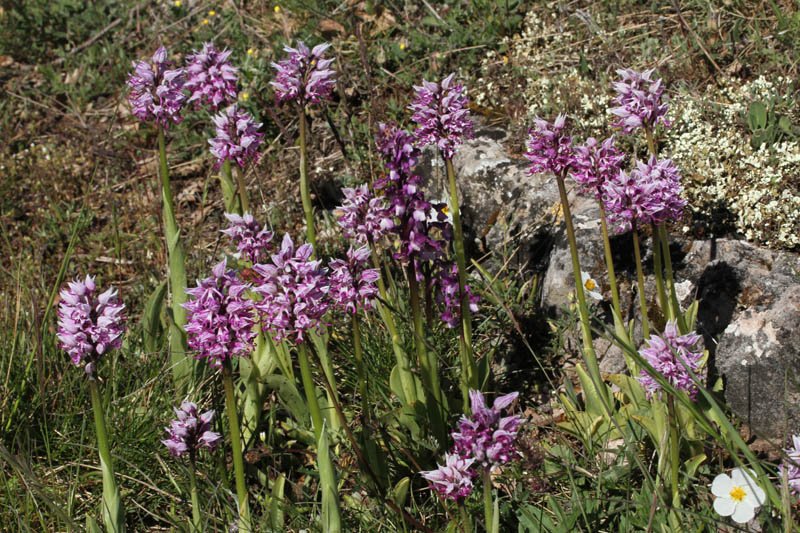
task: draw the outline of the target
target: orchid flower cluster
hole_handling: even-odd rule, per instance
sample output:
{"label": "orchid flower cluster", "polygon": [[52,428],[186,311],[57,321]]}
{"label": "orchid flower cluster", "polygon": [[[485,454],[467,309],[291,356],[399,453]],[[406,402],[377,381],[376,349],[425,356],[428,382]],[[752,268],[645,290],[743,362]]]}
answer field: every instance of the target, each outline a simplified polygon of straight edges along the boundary
{"label": "orchid flower cluster", "polygon": [[452,451],[445,455],[445,463],[435,470],[422,472],[423,477],[428,480],[431,487],[444,498],[458,502],[469,496],[473,487],[472,479],[478,475],[477,467],[487,473],[512,460],[517,452],[515,441],[523,418],[518,415],[502,416],[502,412],[516,400],[518,393],[514,392],[496,398],[491,407],[487,407],[485,397],[480,391],[470,390],[471,414],[462,416],[458,423],[458,430],[451,433],[454,444]]}
{"label": "orchid flower cluster", "polygon": [[566,118],[560,114],[553,123],[538,118],[530,132],[525,157],[531,162],[530,173],[551,172],[558,175],[568,171],[582,191],[601,201],[609,216],[609,221],[619,234],[644,225],[680,221],[687,201],[681,197],[682,189],[680,172],[669,158],[660,160],[652,155],[647,162],[638,161],[632,171],[626,172],[621,168],[626,156],[615,147],[614,137],[609,137],[601,143],[590,137],[583,146],[575,147],[566,131]]}
{"label": "orchid flower cluster", "polygon": [[[642,357],[662,376],[675,388],[685,392],[694,400],[699,392],[697,382],[692,378],[692,373],[701,380],[705,375],[703,363],[702,337],[694,333],[680,335],[676,321],[669,321],[666,325],[662,336],[652,335],[647,341],[648,347],[639,351]],[[660,384],[650,373],[643,369],[638,379],[649,397],[659,393],[662,388]]]}
{"label": "orchid flower cluster", "polygon": [[231,52],[227,50],[218,50],[213,43],[205,42],[201,49],[195,51],[187,57],[185,66],[176,68],[167,59],[167,48],[160,46],[149,61],[133,62],[134,69],[127,80],[130,91],[128,99],[134,115],[144,122],[153,122],[165,130],[172,123],[179,124],[182,120],[182,111],[186,104],[193,103],[195,108],[207,107],[211,111],[222,110],[212,118],[217,133],[209,142],[218,167],[225,161],[231,161],[243,168],[247,162],[258,162],[257,150],[262,140],[262,134],[257,132],[261,126],[251,115],[236,105],[238,97],[238,70],[230,61]]}
{"label": "orchid flower cluster", "polygon": [[186,291],[191,298],[184,306],[188,313],[189,318],[185,329],[188,337],[189,347],[194,350],[198,359],[205,359],[212,368],[220,368],[225,361],[235,356],[248,356],[252,348],[256,334],[253,327],[255,322],[253,301],[246,296],[250,285],[241,281],[236,271],[227,267],[227,262],[224,260],[213,267],[211,276],[199,281],[197,286]]}
{"label": "orchid flower cluster", "polygon": [[409,109],[413,112],[412,119],[418,126],[414,133],[419,146],[434,145],[439,149],[446,160],[452,159],[456,152],[457,147],[473,135],[473,124],[469,117],[468,101],[462,85],[454,81],[454,73],[446,77],[439,83],[424,81],[421,86],[414,86],[415,98]]}
{"label": "orchid flower cluster", "polygon": [[199,415],[197,405],[191,402],[183,402],[180,407],[174,409],[177,418],[171,421],[169,427],[165,428],[168,434],[168,438],[162,441],[172,456],[179,457],[188,456],[193,461],[200,449],[214,450],[222,439],[221,435],[211,430],[211,423],[215,414],[212,409]]}
{"label": "orchid flower cluster", "polygon": [[241,281],[242,273],[225,267],[225,261],[215,266],[212,277],[199,281],[197,287],[186,291],[194,298],[184,306],[189,312],[187,331],[191,348],[216,368],[226,357],[249,355],[256,332],[253,326],[258,322],[263,330],[274,334],[276,340],[287,339],[303,343],[309,331],[319,329],[324,323],[324,317],[332,306],[352,314],[359,309],[370,310],[377,295],[378,270],[367,268],[370,250],[366,247],[350,248],[346,260],[334,259],[325,268],[320,260],[312,259],[313,250],[310,244],[296,245],[288,234],[283,237],[280,248],[273,253],[273,234],[256,222],[250,213],[242,215],[226,214],[230,225],[222,232],[230,237],[241,259],[247,262],[251,284]]}
{"label": "orchid flower cluster", "polygon": [[[438,301],[442,307],[441,320],[450,327],[456,327],[460,316],[460,299],[455,265],[446,255],[452,237],[452,225],[446,213],[446,204],[429,202],[422,190],[422,178],[413,171],[419,157],[419,149],[414,135],[391,124],[380,124],[376,144],[384,162],[386,174],[375,182],[374,188],[381,196],[374,196],[366,185],[351,189],[344,189],[345,202],[336,210],[337,220],[346,237],[360,243],[379,243],[383,238],[393,239],[394,258],[404,265],[412,265],[417,280],[430,279],[429,289],[436,292]],[[467,286],[472,311],[477,311],[478,299]]]}
{"label": "orchid flower cluster", "polygon": [[75,366],[83,366],[85,372],[90,378],[94,378],[99,359],[111,350],[121,346],[126,320],[124,311],[125,307],[118,297],[115,289],[111,288],[99,294],[94,278],[87,275],[83,281],[78,280],[68,283],[67,287],[61,290],[58,312],[58,330],[57,335],[61,349],[67,352]]}
{"label": "orchid flower cluster", "polygon": [[207,105],[214,111],[224,105],[234,103],[238,97],[238,70],[228,61],[232,51],[226,50],[218,51],[213,43],[205,42],[200,51],[196,51],[187,57],[186,71],[187,77],[185,88],[190,91],[189,103],[193,102],[196,106]]}
{"label": "orchid flower cluster", "polygon": [[112,458],[107,434],[104,409],[98,385],[97,371],[100,360],[111,350],[121,347],[126,322],[125,307],[113,287],[99,294],[94,277],[87,275],[83,281],[76,279],[61,290],[58,312],[57,336],[59,347],[69,355],[72,363],[78,368],[82,365],[88,380],[103,480],[103,517],[107,530],[123,531],[125,519],[124,507],[116,483]]}
{"label": "orchid flower cluster", "polygon": [[316,104],[330,98],[336,83],[336,72],[330,68],[334,60],[323,56],[330,46],[326,43],[320,44],[311,49],[302,42],[298,42],[295,48],[287,46],[284,49],[287,54],[286,58],[272,65],[276,72],[275,80],[271,82],[278,102],[288,102],[293,101],[303,105],[309,103]]}

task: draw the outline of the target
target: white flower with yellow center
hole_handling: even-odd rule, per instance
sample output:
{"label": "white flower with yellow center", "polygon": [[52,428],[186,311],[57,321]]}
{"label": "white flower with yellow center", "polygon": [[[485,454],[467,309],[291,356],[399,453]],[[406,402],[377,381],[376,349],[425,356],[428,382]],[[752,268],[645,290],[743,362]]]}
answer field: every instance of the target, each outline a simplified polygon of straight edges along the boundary
{"label": "white flower with yellow center", "polygon": [[746,523],[753,519],[757,509],[766,502],[765,492],[757,485],[752,472],[738,468],[734,468],[729,476],[725,474],[719,474],[713,481],[711,488],[712,494],[716,496],[713,506],[715,511],[722,516],[729,516],[736,522],[742,524]]}
{"label": "white flower with yellow center", "polygon": [[596,300],[601,301],[603,298],[601,292],[600,294],[599,285],[596,280],[593,279],[590,274],[585,272],[581,272],[581,278],[584,290],[587,295]]}

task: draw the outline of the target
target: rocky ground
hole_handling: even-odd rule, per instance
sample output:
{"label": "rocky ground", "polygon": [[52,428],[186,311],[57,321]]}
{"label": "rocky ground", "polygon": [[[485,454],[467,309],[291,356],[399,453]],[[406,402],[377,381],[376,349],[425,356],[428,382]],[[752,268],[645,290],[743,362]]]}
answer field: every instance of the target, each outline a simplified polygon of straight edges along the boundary
{"label": "rocky ground", "polygon": [[[709,351],[710,387],[721,377],[726,400],[736,414],[757,434],[780,441],[784,435],[800,431],[800,388],[797,371],[800,365],[800,254],[778,250],[730,237],[695,238],[676,227],[671,233],[671,246],[676,272],[676,288],[684,306],[700,299],[697,326]],[[541,306],[555,317],[570,305],[574,287],[568,245],[564,233],[554,176],[528,174],[526,161],[511,155],[505,145],[509,138],[502,129],[484,128],[461,150],[455,160],[460,182],[464,216],[475,252],[493,255],[495,269],[510,267],[541,276]],[[599,225],[599,213],[595,200],[572,194],[572,210],[582,267],[604,285],[606,300],[596,306],[601,315],[608,312],[609,297]],[[624,303],[633,309],[634,259],[629,235],[621,235],[612,240]],[[605,355],[601,365],[605,372],[618,372],[624,369],[622,354],[598,338],[598,352]],[[434,194],[441,189],[438,169],[427,166]],[[645,261],[650,269],[648,286],[652,286],[652,257],[645,239]]]}

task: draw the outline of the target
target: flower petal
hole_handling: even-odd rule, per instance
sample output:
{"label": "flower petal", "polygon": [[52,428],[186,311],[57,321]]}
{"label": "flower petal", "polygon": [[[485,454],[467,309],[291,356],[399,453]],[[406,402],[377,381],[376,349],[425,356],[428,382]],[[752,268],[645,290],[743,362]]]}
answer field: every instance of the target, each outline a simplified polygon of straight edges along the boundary
{"label": "flower petal", "polygon": [[753,507],[747,503],[746,499],[745,501],[738,503],[736,506],[735,512],[730,517],[736,522],[742,524],[746,523],[753,519],[755,515],[755,511]]}
{"label": "flower petal", "polygon": [[724,516],[729,516],[733,514],[737,509],[737,505],[732,499],[721,497],[719,497],[714,500],[713,508],[719,515]]}
{"label": "flower petal", "polygon": [[756,508],[762,505],[766,502],[766,497],[765,493],[763,489],[756,485],[748,486],[748,490],[744,501],[748,503],[755,508]]}
{"label": "flower petal", "polygon": [[712,494],[718,497],[727,497],[729,494],[733,486],[733,482],[731,478],[726,474],[718,474],[713,481],[711,488]]}

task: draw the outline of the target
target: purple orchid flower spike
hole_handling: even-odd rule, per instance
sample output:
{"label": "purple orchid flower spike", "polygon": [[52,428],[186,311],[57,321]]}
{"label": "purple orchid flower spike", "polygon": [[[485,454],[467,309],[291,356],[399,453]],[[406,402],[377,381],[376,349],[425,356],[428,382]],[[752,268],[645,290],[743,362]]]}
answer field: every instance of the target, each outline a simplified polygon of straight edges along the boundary
{"label": "purple orchid flower spike", "polygon": [[614,82],[613,86],[617,94],[614,100],[616,106],[610,110],[617,118],[614,126],[620,128],[624,134],[629,134],[640,128],[654,129],[658,123],[668,127],[670,124],[666,117],[668,106],[662,99],[664,91],[662,80],[653,78],[654,70],[636,71],[632,69],[621,69],[616,72],[620,77],[619,81]]}
{"label": "purple orchid flower spike", "polygon": [[187,57],[186,73],[187,79],[184,88],[190,92],[188,103],[194,103],[196,107],[207,105],[213,110],[236,101],[238,94],[237,84],[238,80],[238,71],[231,63],[229,59],[231,54],[229,50],[218,51],[212,42],[205,42],[200,51],[195,51]]}
{"label": "purple orchid flower spike", "polygon": [[354,240],[359,243],[378,242],[395,227],[394,217],[384,198],[375,198],[366,184],[364,184],[354,188],[346,188],[342,189],[345,200],[335,211],[336,218],[346,238]]}
{"label": "purple orchid flower spike", "polygon": [[254,290],[263,298],[254,305],[260,317],[262,327],[274,333],[277,340],[287,338],[299,343],[304,340],[308,331],[318,329],[322,324],[322,319],[330,305],[328,294],[330,290],[330,282],[327,271],[321,265],[321,261],[311,259],[314,250],[309,243],[296,247],[290,236],[286,234],[277,253],[272,255],[270,263],[256,264],[252,269],[260,278],[259,284]]}
{"label": "purple orchid flower spike", "polygon": [[206,359],[212,368],[220,368],[223,362],[235,356],[248,356],[252,349],[256,333],[254,329],[255,320],[253,302],[245,295],[251,286],[242,282],[235,271],[228,268],[224,259],[212,269],[212,276],[198,282],[197,287],[185,291],[192,299],[183,305],[188,314],[186,330],[189,347],[196,352],[196,359]]}
{"label": "purple orchid flower spike", "polygon": [[125,307],[119,299],[116,290],[112,288],[98,295],[94,278],[87,275],[83,281],[75,280],[61,290],[58,312],[58,327],[57,336],[61,349],[67,352],[75,366],[83,366],[87,375],[93,379],[99,359],[110,350],[121,346],[126,320],[124,312]]}
{"label": "purple orchid flower spike", "polygon": [[244,168],[248,163],[257,163],[260,157],[258,150],[262,142],[263,134],[258,131],[262,124],[255,121],[251,115],[234,104],[213,117],[217,136],[208,141],[211,146],[210,150],[216,159],[215,167],[219,168],[226,160],[237,164],[240,168]]}
{"label": "purple orchid flower spike", "polygon": [[573,164],[573,150],[571,137],[566,134],[566,115],[558,115],[552,123],[540,118],[533,119],[535,126],[529,130],[529,137],[525,156],[530,162],[530,174],[551,172],[559,176]]}
{"label": "purple orchid flower spike", "polygon": [[[434,285],[439,289],[437,293],[437,301],[441,305],[442,309],[440,316],[441,320],[450,328],[454,328],[459,325],[461,316],[461,306],[457,264],[453,262],[445,262],[438,264],[434,278]],[[473,293],[469,285],[465,285],[471,313],[478,313],[478,305],[480,298]]]}
{"label": "purple orchid flower spike", "polygon": [[572,177],[580,186],[582,192],[593,196],[598,200],[602,200],[603,185],[608,181],[616,177],[621,170],[625,159],[625,154],[615,147],[615,140],[613,136],[600,143],[593,137],[587,139],[585,145],[574,148],[574,158],[571,173]]}
{"label": "purple orchid flower spike", "polygon": [[622,171],[605,182],[602,187],[604,205],[609,216],[609,221],[617,233],[629,232],[634,225],[639,226],[653,223],[658,224],[681,219],[686,202],[680,195],[682,191],[680,173],[670,159],[658,160],[652,156],[647,163],[637,162],[636,168],[629,173]]}
{"label": "purple orchid flower spike", "polygon": [[241,215],[233,213],[224,213],[230,224],[222,233],[230,237],[232,242],[237,248],[239,256],[243,259],[248,260],[251,264],[255,264],[267,258],[272,250],[273,232],[261,226],[249,212]]}
{"label": "purple orchid flower spike", "polygon": [[[701,342],[703,337],[694,333],[684,335],[680,335],[676,321],[668,321],[662,336],[652,335],[647,341],[648,347],[639,351],[642,357],[674,387],[687,393],[694,400],[700,390],[693,380],[687,367],[700,378],[704,377],[705,371],[702,367],[703,350]],[[661,386],[644,368],[637,379],[641,383],[649,397],[659,394],[661,390]]]}
{"label": "purple orchid flower spike", "polygon": [[422,178],[413,172],[419,152],[414,146],[413,135],[392,125],[380,124],[376,144],[386,167],[387,175],[375,182],[376,190],[382,191],[396,220],[394,229],[399,241],[395,258],[405,264],[409,262],[432,261],[443,259],[452,234],[452,226],[448,221],[430,216],[433,206],[426,198],[422,190]]}
{"label": "purple orchid flower spike", "polygon": [[523,420],[519,415],[502,416],[502,411],[508,408],[519,395],[515,392],[496,398],[491,408],[486,406],[485,398],[480,391],[470,390],[469,394],[472,413],[468,416],[463,416],[458,424],[460,430],[452,433],[454,444],[454,451],[462,457],[474,458],[476,463],[487,469],[492,469],[497,466],[509,462],[517,453],[515,442],[519,428]]}
{"label": "purple orchid flower spike", "polygon": [[687,202],[681,195],[683,190],[680,172],[670,159],[657,160],[655,156],[651,156],[647,163],[638,162],[636,171],[640,180],[654,184],[654,193],[658,198],[657,204],[661,207],[652,213],[652,221],[657,224],[680,221]]}
{"label": "purple orchid flower spike", "polygon": [[222,440],[221,435],[210,430],[212,421],[215,414],[213,410],[198,415],[198,410],[196,404],[189,402],[184,402],[175,411],[177,418],[170,422],[170,426],[165,428],[168,434],[168,438],[161,441],[167,448],[172,457],[181,457],[188,455],[192,461],[196,458],[197,453],[204,448],[212,452]]}
{"label": "purple orchid flower spike", "polygon": [[462,457],[457,454],[445,454],[445,464],[440,466],[435,470],[421,472],[421,475],[428,481],[431,488],[439,494],[443,498],[452,500],[457,502],[461,501],[470,495],[473,489],[472,477],[475,475],[471,468],[476,459]]}
{"label": "purple orchid flower spike", "polygon": [[347,253],[347,261],[339,259],[331,261],[329,265],[331,290],[329,294],[334,306],[351,314],[356,314],[359,309],[366,310],[371,309],[378,294],[377,282],[380,276],[377,269],[366,267],[370,257],[370,250],[366,245],[357,249],[351,247]]}
{"label": "purple orchid flower spike", "polygon": [[414,133],[416,139],[420,146],[435,145],[441,152],[444,158],[449,160],[453,158],[457,149],[466,139],[470,139],[473,135],[473,124],[469,116],[468,99],[464,93],[464,87],[454,81],[454,74],[450,74],[439,84],[433,82],[423,81],[422,86],[415,86],[415,99],[409,107],[413,114],[411,119],[419,126]]}
{"label": "purple orchid flower spike", "polygon": [[283,51],[287,52],[287,57],[280,61],[271,65],[276,69],[276,77],[271,83],[275,90],[277,102],[288,102],[293,101],[302,105],[319,103],[330,98],[336,83],[336,72],[330,68],[334,60],[323,56],[330,46],[326,43],[320,44],[310,49],[302,42],[298,42],[295,48],[285,47]]}
{"label": "purple orchid flower spike", "polygon": [[145,122],[154,122],[165,129],[172,123],[180,123],[182,119],[181,110],[188,97],[183,91],[185,82],[185,69],[170,69],[171,63],[167,61],[167,49],[161,45],[152,56],[151,62],[141,61],[133,63],[134,70],[129,76],[127,83],[130,88],[128,99],[134,116]]}

